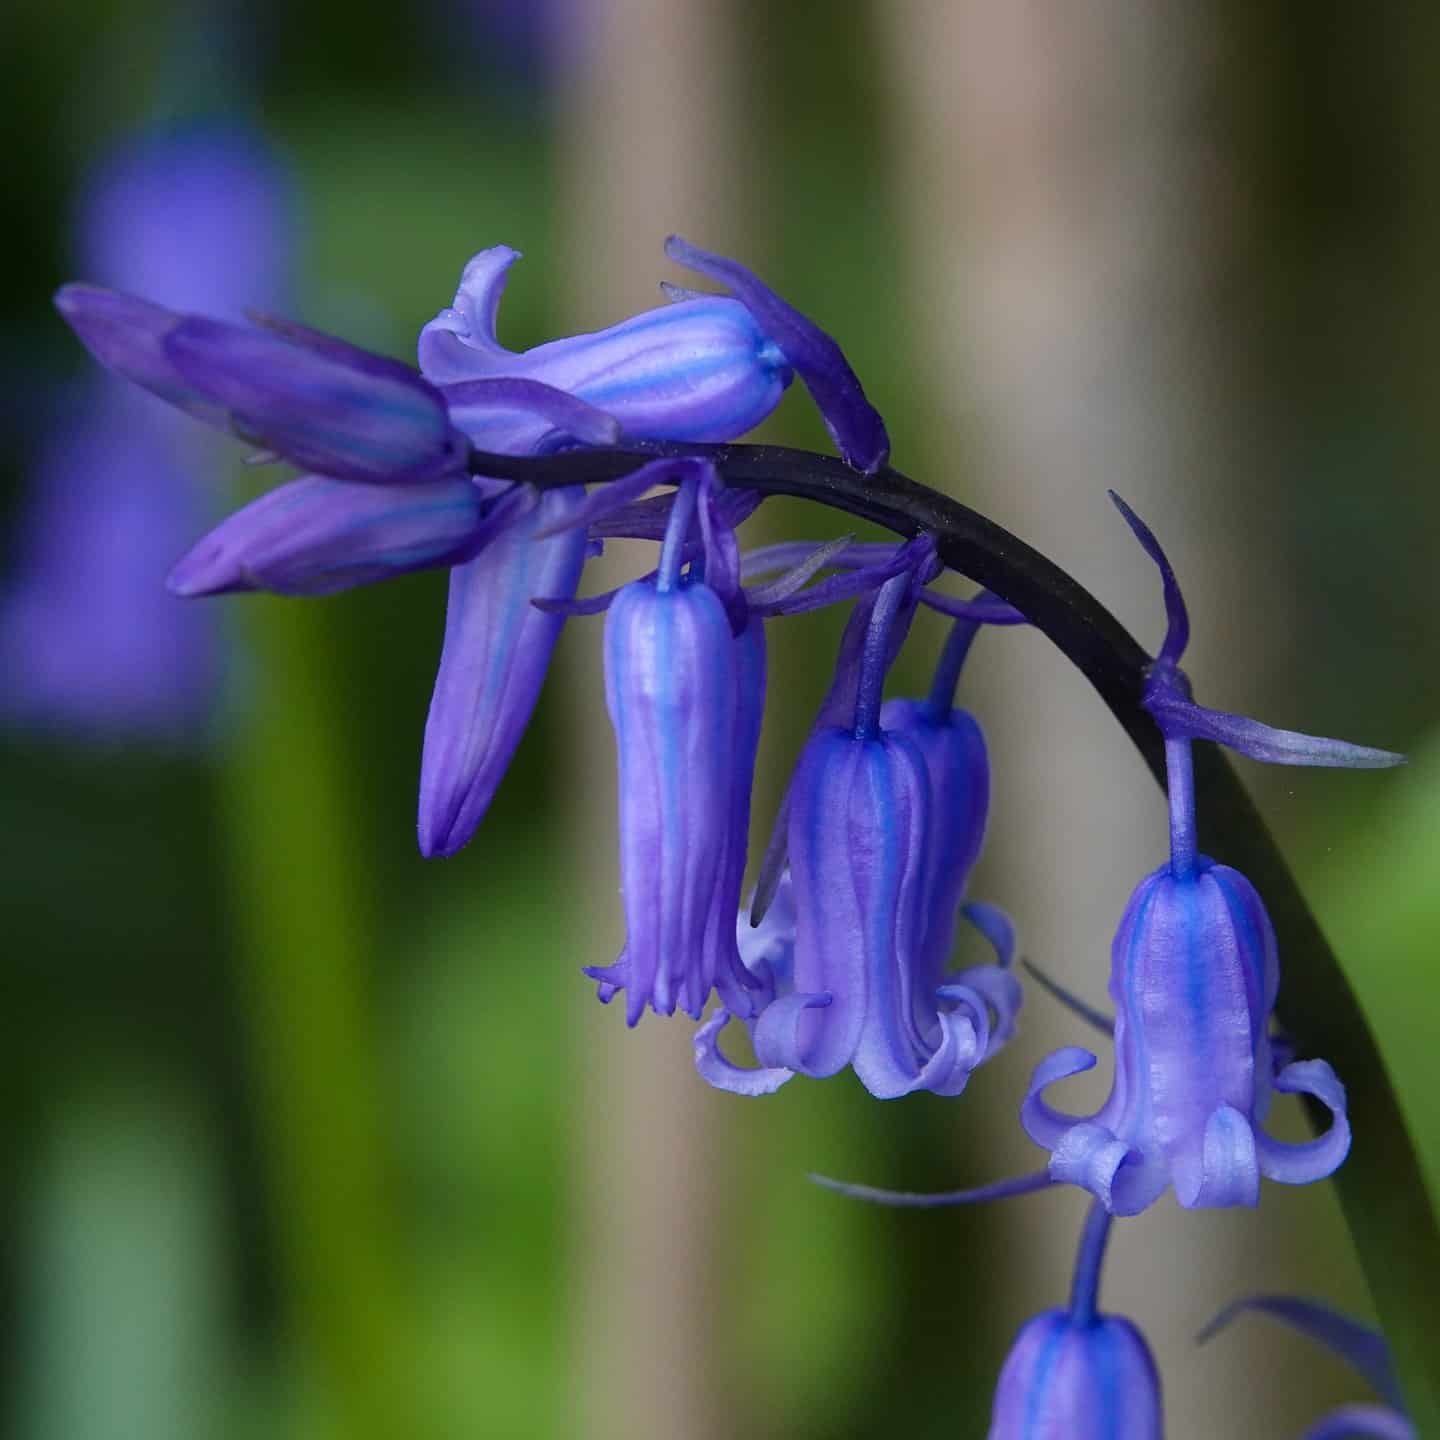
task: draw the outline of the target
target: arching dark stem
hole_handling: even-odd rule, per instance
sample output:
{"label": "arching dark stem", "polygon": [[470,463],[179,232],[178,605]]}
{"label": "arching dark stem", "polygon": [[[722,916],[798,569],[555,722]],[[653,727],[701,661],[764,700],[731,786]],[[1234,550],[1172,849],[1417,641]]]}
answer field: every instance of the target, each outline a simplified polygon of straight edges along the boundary
{"label": "arching dark stem", "polygon": [[[1337,1188],[1380,1315],[1405,1377],[1407,1402],[1420,1433],[1440,1432],[1440,1379],[1428,1347],[1440,1332],[1440,1235],[1416,1154],[1373,1036],[1338,962],[1243,785],[1216,746],[1198,742],[1193,757],[1203,851],[1245,873],[1267,901],[1286,966],[1276,1013],[1304,1056],[1325,1057],[1345,1081],[1354,1139],[1350,1158],[1336,1175]],[[835,458],[772,445],[635,445],[623,450],[579,450],[538,458],[473,453],[471,473],[548,488],[616,480],[660,455],[701,456],[712,460],[727,484],[767,495],[790,495],[839,509],[905,537],[932,534],[940,561],[1018,608],[1085,675],[1133,741],[1158,783],[1166,783],[1163,737],[1140,704],[1148,655],[1110,612],[1067,572],[987,517],[888,468],[867,477]]]}

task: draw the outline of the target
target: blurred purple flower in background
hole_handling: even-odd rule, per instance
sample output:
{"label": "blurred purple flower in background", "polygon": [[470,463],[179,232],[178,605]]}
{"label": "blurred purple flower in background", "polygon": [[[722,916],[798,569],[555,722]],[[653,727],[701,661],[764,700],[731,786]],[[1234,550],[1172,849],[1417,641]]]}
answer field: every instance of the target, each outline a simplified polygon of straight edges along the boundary
{"label": "blurred purple flower in background", "polygon": [[[209,457],[209,442],[183,416],[110,375],[96,375],[55,397],[44,418],[50,430],[37,443],[32,496],[20,520],[13,563],[0,591],[0,661],[8,679],[0,705],[20,726],[91,736],[179,736],[192,731],[209,710],[221,669],[216,617],[181,604],[164,590],[163,578],[175,555],[202,528],[215,503],[196,476],[226,463]],[[237,319],[247,306],[273,307],[284,301],[291,256],[291,207],[282,167],[256,134],[234,124],[196,123],[134,138],[118,147],[84,180],[77,206],[74,241],[85,278],[183,309],[198,305]]]}

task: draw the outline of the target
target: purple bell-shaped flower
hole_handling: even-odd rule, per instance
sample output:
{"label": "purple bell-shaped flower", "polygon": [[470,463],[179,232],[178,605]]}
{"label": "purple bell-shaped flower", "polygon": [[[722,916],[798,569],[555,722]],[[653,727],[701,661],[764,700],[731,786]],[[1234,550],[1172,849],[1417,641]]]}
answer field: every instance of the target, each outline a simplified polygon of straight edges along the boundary
{"label": "purple bell-shaped flower", "polygon": [[[885,674],[917,601],[921,572],[906,570],[886,580],[876,597],[859,604],[842,651],[842,671],[853,661],[854,677],[839,675],[831,693],[851,697],[851,724],[818,726],[806,746],[791,785],[786,826],[789,874],[754,939],[740,941],[751,970],[764,985],[766,1001],[750,1028],[758,1070],[732,1065],[718,1049],[718,1036],[732,1015],[720,1008],[696,1035],[697,1068],[710,1083],[742,1094],[768,1094],[798,1072],[820,1079],[850,1067],[875,1096],[888,1099],[923,1089],[950,1095],[961,1093],[973,1069],[994,1050],[994,1035],[1011,1032],[1018,994],[1009,975],[996,987],[968,984],[972,974],[927,976],[921,964],[932,900],[928,848],[932,840],[932,789],[925,751],[909,734],[883,728],[880,701]],[[988,908],[974,917],[1000,951],[1001,967],[975,967],[999,975],[1008,962],[1009,926]]]}
{"label": "purple bell-shaped flower", "polygon": [[[748,808],[764,689],[764,650],[754,618],[736,636],[726,595],[733,599],[739,581],[715,538],[717,477],[707,461],[661,462],[683,479],[671,510],[658,572],[622,588],[610,603],[605,634],[606,697],[618,747],[621,887],[626,921],[626,947],[614,965],[587,969],[607,1002],[621,988],[627,993],[627,1021],[635,1025],[647,1005],[660,1015],[682,1010],[698,1019],[712,990],[718,988],[729,1010],[748,1016],[752,981],[740,963],[732,926],[744,868]],[[698,512],[701,544],[694,547],[690,531]]]}
{"label": "purple bell-shaped flower", "polygon": [[[1094,1054],[1074,1046],[1055,1052],[1037,1067],[1020,1116],[1028,1135],[1051,1153],[1050,1178],[1085,1186],[1115,1214],[1138,1214],[1172,1184],[1182,1207],[1255,1205],[1261,1176],[1299,1185],[1327,1177],[1344,1161],[1350,1141],[1343,1086],[1323,1059],[1276,1064],[1268,1034],[1279,982],[1276,940],[1262,901],[1245,877],[1197,851],[1190,744],[1197,735],[1215,739],[1253,757],[1290,763],[1372,767],[1398,763],[1398,755],[1282,731],[1195,705],[1179,661],[1188,637],[1188,616],[1171,568],[1150,531],[1117,499],[1125,518],[1162,572],[1169,623],[1166,640],[1149,672],[1145,700],[1166,738],[1171,821],[1171,860],[1143,880],[1131,899],[1112,945],[1110,991],[1115,1004],[1115,1080],[1108,1100],[1092,1117],[1059,1114],[1043,1098],[1047,1086],[1094,1066]],[[1282,1144],[1261,1129],[1275,1092],[1309,1094],[1333,1112],[1332,1127],[1321,1137],[1305,1144]]]}
{"label": "purple bell-shaped flower", "polygon": [[1023,1326],[1004,1365],[996,1391],[988,1440],[1157,1440],[1161,1440],[1163,1428],[1160,1381],[1151,1352],[1138,1328],[1127,1319],[1098,1312],[1100,1278],[1112,1220],[1102,1205],[1094,1204],[1081,1234],[1069,1307],[1042,1312]]}
{"label": "purple bell-shaped flower", "polygon": [[1159,1378],[1149,1348],[1136,1325],[1121,1316],[1099,1315],[1078,1323],[1067,1310],[1054,1309],[1035,1316],[1023,1326],[1006,1360],[997,1387],[987,1440],[1162,1440],[1163,1426]]}

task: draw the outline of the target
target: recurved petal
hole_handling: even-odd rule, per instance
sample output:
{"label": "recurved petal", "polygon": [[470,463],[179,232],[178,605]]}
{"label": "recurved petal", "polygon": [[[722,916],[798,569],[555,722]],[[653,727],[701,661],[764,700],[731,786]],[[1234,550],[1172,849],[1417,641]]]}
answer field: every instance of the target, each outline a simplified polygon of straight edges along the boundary
{"label": "recurved petal", "polygon": [[1124,1206],[1116,1192],[1116,1180],[1123,1167],[1134,1158],[1131,1147],[1103,1125],[1091,1120],[1074,1125],[1061,1135],[1052,1153],[1049,1171],[1055,1182],[1074,1184],[1088,1190],[1113,1214],[1131,1214],[1143,1209],[1151,1197],[1132,1208]]}
{"label": "recurved petal", "polygon": [[827,993],[800,993],[785,994],[771,1003],[761,1012],[752,1032],[755,1052],[763,1066],[815,1075],[828,1075],[841,1066],[818,1072],[806,1063],[806,1046],[801,1026],[807,1011],[828,1008],[833,998]]}
{"label": "recurved petal", "polygon": [[1255,1136],[1260,1171],[1268,1178],[1285,1184],[1306,1184],[1328,1177],[1342,1164],[1350,1149],[1351,1135],[1346,1108],[1345,1090],[1329,1064],[1322,1060],[1293,1062],[1278,1073],[1273,1084],[1278,1092],[1311,1095],[1331,1110],[1333,1119],[1330,1129],[1315,1140],[1299,1144],[1289,1144],[1275,1140],[1262,1131]]}
{"label": "recurved petal", "polygon": [[1260,1169],[1257,1160],[1257,1138],[1249,1119],[1232,1106],[1221,1106],[1216,1109],[1207,1121],[1198,1158],[1187,1152],[1178,1153],[1173,1163],[1173,1180],[1177,1199],[1184,1208],[1215,1208],[1235,1206],[1256,1206],[1259,1202]]}
{"label": "recurved petal", "polygon": [[1051,1085],[1094,1068],[1098,1059],[1092,1052],[1072,1046],[1058,1049],[1040,1062],[1035,1069],[1020,1111],[1021,1124],[1029,1138],[1043,1148],[1053,1151],[1070,1129],[1087,1121],[1083,1118],[1056,1111],[1044,1098],[1044,1092]]}
{"label": "recurved petal", "polygon": [[1014,1036],[1023,1002],[1023,991],[1015,975],[996,965],[982,965],[963,969],[953,976],[953,983],[966,986],[979,993],[987,1003],[993,1016],[989,1037],[984,1054],[985,1059],[991,1058]]}
{"label": "recurved petal", "polygon": [[511,267],[521,254],[509,246],[499,245],[480,251],[467,262],[453,303],[422,328],[418,343],[418,358],[421,371],[435,384],[453,383],[498,373],[517,357],[499,344],[496,335],[497,311]]}
{"label": "recurved petal", "polygon": [[535,508],[500,534],[484,551],[452,571],[443,650],[425,731],[418,822],[420,850],[427,856],[450,855],[465,844],[484,815],[533,712],[563,619],[532,606],[532,597],[573,595],[584,563],[586,539],[582,528],[536,541],[533,534],[557,524],[584,496],[579,488],[546,491]]}
{"label": "recurved petal", "polygon": [[407,487],[379,487],[308,476],[271,491],[234,514],[209,533],[174,567],[166,584],[173,593],[187,597],[237,591],[264,590],[293,595],[323,595],[426,567],[456,563],[482,541],[487,529],[486,504],[479,490],[466,480],[445,480]]}
{"label": "recurved petal", "polygon": [[747,1068],[735,1065],[719,1049],[719,1036],[732,1017],[726,1007],[720,1006],[696,1031],[693,1042],[696,1067],[699,1075],[715,1088],[751,1097],[773,1093],[794,1076],[794,1071],[781,1067]]}

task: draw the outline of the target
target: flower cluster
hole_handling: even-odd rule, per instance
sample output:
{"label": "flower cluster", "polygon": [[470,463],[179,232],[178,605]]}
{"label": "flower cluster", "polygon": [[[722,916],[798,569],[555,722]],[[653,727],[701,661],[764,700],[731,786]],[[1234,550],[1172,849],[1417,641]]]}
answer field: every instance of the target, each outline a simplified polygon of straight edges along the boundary
{"label": "flower cluster", "polygon": [[[715,1087],[750,1096],[850,1069],[873,1096],[960,1095],[975,1070],[1015,1035],[1021,1000],[1010,919],[968,894],[989,812],[989,758],[979,724],[955,699],[966,656],[981,626],[1024,623],[1025,616],[990,593],[962,601],[932,588],[944,570],[935,535],[923,529],[901,543],[785,543],[742,554],[737,531],[762,497],[725,482],[714,442],[734,442],[768,415],[796,375],[811,393],[846,465],[875,477],[888,457],[887,430],[835,342],[741,266],[671,238],[668,255],[724,287],[724,295],[668,288],[668,304],[608,328],[512,353],[496,337],[498,303],[516,251],[496,246],[469,262],[454,301],[420,332],[418,372],[284,320],[229,325],[83,285],[60,291],[60,309],[99,360],[180,408],[310,472],[232,515],[177,564],[169,584],[181,596],[254,589],[319,595],[430,566],[451,570],[444,647],[424,737],[418,830],[426,856],[458,851],[482,819],[534,709],[560,628],[570,617],[604,612],[605,696],[617,743],[624,949],[587,971],[604,1002],[623,994],[627,1021],[682,1011],[697,1020],[696,1068]],[[1044,1172],[974,1192],[932,1197],[860,1192],[897,1203],[959,1203],[1070,1183],[1093,1195],[1070,1307],[1038,1316],[1022,1330],[997,1391],[991,1440],[1161,1434],[1159,1379],[1138,1329],[1097,1311],[1100,1266],[1113,1218],[1142,1212],[1170,1187],[1185,1208],[1255,1205],[1261,1176],[1298,1185],[1332,1174],[1350,1146],[1343,1086],[1322,1058],[1296,1059],[1271,1036],[1280,973],[1276,939],[1261,899],[1244,875],[1198,851],[1191,744],[1201,738],[1269,763],[1384,767],[1400,756],[1280,730],[1196,704],[1181,665],[1190,623],[1174,574],[1155,537],[1118,497],[1115,503],[1161,574],[1169,629],[1147,673],[1143,703],[1163,736],[1169,777],[1170,857],[1136,887],[1111,947],[1112,1022],[1045,982],[1114,1041],[1111,1097],[1092,1117],[1062,1115],[1045,1098],[1049,1086],[1096,1064],[1093,1052],[1067,1046],[1039,1064],[1019,1114],[1027,1134],[1049,1153]],[[748,902],[742,909],[753,782],[765,700],[767,620],[853,601],[832,680],[795,768]],[[506,458],[620,447],[635,463],[609,486],[517,484],[485,473]],[[926,696],[885,700],[886,678],[922,604],[953,621]],[[616,536],[658,544],[655,569],[612,592],[577,599],[584,562]],[[1274,1094],[1305,1093],[1332,1111],[1329,1131],[1307,1145],[1280,1144],[1262,1128]],[[961,920],[993,950],[993,962],[951,968]],[[736,1063],[719,1046],[732,1020],[748,1035],[756,1064]]]}

